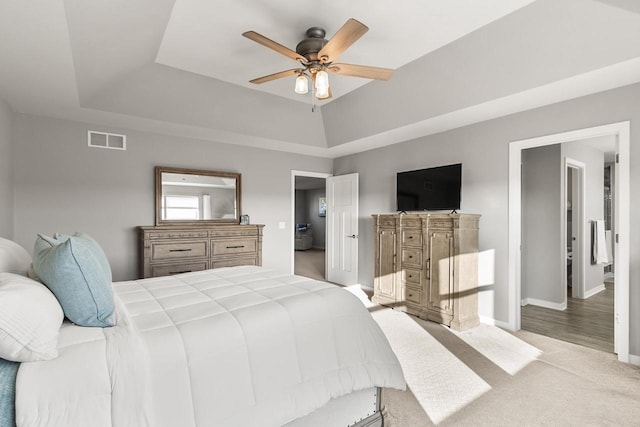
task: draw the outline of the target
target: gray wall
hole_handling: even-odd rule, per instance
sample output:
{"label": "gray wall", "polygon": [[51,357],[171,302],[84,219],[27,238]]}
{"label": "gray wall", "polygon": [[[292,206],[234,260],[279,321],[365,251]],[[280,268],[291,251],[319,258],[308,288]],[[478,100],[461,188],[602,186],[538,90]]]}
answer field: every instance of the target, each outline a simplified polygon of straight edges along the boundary
{"label": "gray wall", "polygon": [[[482,288],[479,297],[479,313],[504,322],[508,321],[509,296],[508,291],[508,142],[627,120],[632,122],[630,170],[631,194],[630,201],[631,221],[629,238],[632,242],[640,239],[640,185],[640,154],[636,151],[640,145],[640,135],[635,124],[640,123],[640,85],[633,85],[520,113],[395,145],[336,159],[333,170],[336,175],[354,172],[360,173],[360,225],[359,276],[361,283],[371,286],[373,282],[373,225],[370,214],[395,211],[395,175],[397,171],[463,162],[462,212],[483,214],[480,223],[480,249],[484,251],[495,250],[495,283]],[[631,245],[630,265],[630,348],[632,354],[640,354],[640,263],[640,246]]]}
{"label": "gray wall", "polygon": [[603,285],[604,279],[604,268],[603,264],[591,265],[590,249],[591,239],[589,221],[594,220],[604,219],[604,152],[579,142],[562,143],[562,158],[567,157],[581,162],[585,164],[585,183],[586,193],[584,203],[586,221],[584,241],[586,252],[583,264],[585,268],[585,293],[589,294],[590,291]]}
{"label": "gray wall", "polygon": [[295,190],[295,224],[303,223],[307,223],[307,190]]}
{"label": "gray wall", "polygon": [[296,207],[295,211],[296,223],[304,223],[311,224],[311,230],[313,241],[313,248],[325,249],[326,222],[325,217],[319,217],[318,213],[320,197],[325,197],[325,189],[311,189],[309,190],[296,190]]}
{"label": "gray wall", "polygon": [[0,237],[12,239],[13,235],[13,209],[12,158],[12,120],[13,114],[8,105],[0,97]]}
{"label": "gray wall", "polygon": [[566,291],[563,285],[563,275],[567,273],[562,246],[565,237],[561,231],[561,213],[562,203],[561,180],[562,164],[560,143],[554,145],[523,150],[522,155],[522,266],[521,297],[560,305],[565,301]]}
{"label": "gray wall", "polygon": [[[107,252],[116,281],[138,277],[138,244],[135,226],[154,224],[154,167],[158,165],[237,172],[242,174],[242,213],[249,214],[252,223],[264,224],[263,265],[285,271],[291,270],[291,228],[291,169],[331,173],[332,160],[184,138],[119,129],[63,120],[16,114],[13,128],[14,198],[14,239],[28,249],[32,248],[36,233],[44,233],[84,231],[96,238]],[[88,129],[127,134],[127,151],[91,148],[86,145]],[[283,230],[277,226],[282,220],[286,225]]]}
{"label": "gray wall", "polygon": [[307,190],[307,222],[312,224],[313,248],[325,249],[326,217],[320,217],[318,213],[319,211],[319,198],[327,196],[325,189],[314,189],[312,190]]}

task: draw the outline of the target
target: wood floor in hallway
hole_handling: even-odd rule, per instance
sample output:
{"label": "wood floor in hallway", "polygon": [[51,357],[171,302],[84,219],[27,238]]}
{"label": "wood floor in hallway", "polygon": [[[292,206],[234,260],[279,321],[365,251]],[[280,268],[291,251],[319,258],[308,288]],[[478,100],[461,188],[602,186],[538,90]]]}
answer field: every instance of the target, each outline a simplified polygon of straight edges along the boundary
{"label": "wood floor in hallway", "polygon": [[614,284],[610,282],[605,282],[605,290],[587,299],[568,298],[566,309],[562,311],[531,305],[523,306],[521,312],[521,326],[524,330],[611,353],[614,351]]}
{"label": "wood floor in hallway", "polygon": [[325,251],[320,249],[313,248],[305,251],[295,251],[294,268],[294,274],[303,276],[319,280],[325,280]]}

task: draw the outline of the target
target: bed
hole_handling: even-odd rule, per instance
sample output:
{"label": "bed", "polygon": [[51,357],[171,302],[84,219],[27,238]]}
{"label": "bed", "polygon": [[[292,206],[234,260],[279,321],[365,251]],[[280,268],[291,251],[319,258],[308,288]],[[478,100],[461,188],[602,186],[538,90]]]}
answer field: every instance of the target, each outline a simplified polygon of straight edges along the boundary
{"label": "bed", "polygon": [[57,339],[57,357],[47,360],[26,362],[19,365],[15,382],[15,421],[18,426],[245,426],[382,425],[378,391],[380,387],[406,388],[399,363],[382,332],[357,297],[337,286],[256,266],[243,266],[217,269],[171,276],[113,283],[115,327],[82,327],[65,320],[59,329]]}

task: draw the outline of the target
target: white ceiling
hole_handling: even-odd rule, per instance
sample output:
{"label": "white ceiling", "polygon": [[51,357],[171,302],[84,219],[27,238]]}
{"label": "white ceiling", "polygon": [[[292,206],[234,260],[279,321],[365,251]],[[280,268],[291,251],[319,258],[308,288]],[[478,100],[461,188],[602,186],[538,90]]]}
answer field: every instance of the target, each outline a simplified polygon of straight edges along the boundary
{"label": "white ceiling", "polygon": [[[206,0],[176,0],[156,58],[157,63],[273,94],[308,103],[308,96],[293,93],[294,77],[257,85],[249,84],[250,79],[297,67],[298,63],[241,36],[244,31],[253,30],[293,50],[310,27],[319,26],[326,30],[328,39],[350,18],[356,18],[371,29],[341,56],[339,62],[397,69],[435,50],[534,1],[532,0],[405,0],[393,2],[386,0],[331,0],[319,2],[315,0],[272,0],[268,1]],[[331,75],[330,79],[334,100],[369,82],[368,79]]]}
{"label": "white ceiling", "polygon": [[[0,98],[16,112],[99,124],[119,133],[136,130],[327,157],[338,157],[634,83],[640,81],[640,8],[638,0],[421,0],[385,1],[235,0],[34,0],[24,1],[0,0]],[[293,77],[256,86],[248,83],[249,79],[295,67],[296,63],[240,35],[250,29],[293,49],[309,26],[323,26],[330,38],[349,17],[367,24],[370,30],[341,56],[341,62],[397,69],[389,83],[331,75],[333,99],[312,113],[309,97],[293,94]]]}

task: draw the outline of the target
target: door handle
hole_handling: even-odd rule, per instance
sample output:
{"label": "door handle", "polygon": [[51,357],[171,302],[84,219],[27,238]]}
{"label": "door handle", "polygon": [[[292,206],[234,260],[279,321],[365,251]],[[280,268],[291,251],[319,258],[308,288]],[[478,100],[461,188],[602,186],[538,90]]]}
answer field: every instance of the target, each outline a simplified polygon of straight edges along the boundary
{"label": "door handle", "polygon": [[345,237],[356,239],[358,238],[358,235],[352,234],[353,235],[348,235]]}

